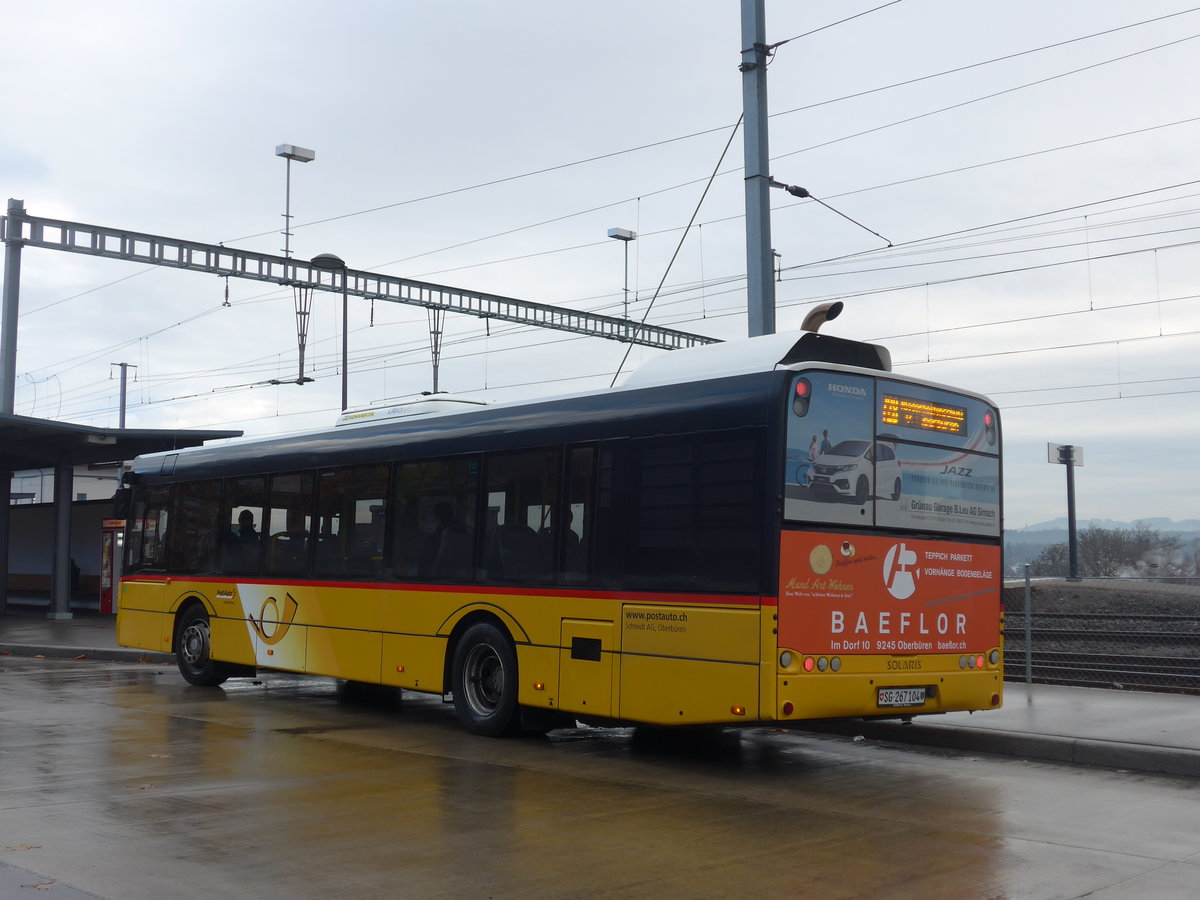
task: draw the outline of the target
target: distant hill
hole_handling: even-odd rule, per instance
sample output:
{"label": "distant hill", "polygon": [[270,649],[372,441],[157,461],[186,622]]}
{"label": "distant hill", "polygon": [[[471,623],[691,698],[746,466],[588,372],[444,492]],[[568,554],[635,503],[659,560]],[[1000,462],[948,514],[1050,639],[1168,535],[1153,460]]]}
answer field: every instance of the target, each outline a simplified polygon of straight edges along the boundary
{"label": "distant hill", "polygon": [[[1094,518],[1077,520],[1077,529],[1081,530],[1093,525],[1108,529],[1119,528],[1132,528],[1140,521],[1149,527],[1164,533],[1171,533],[1200,531],[1200,519],[1176,521],[1163,517],[1156,517],[1127,521]],[[1067,517],[1061,517],[1047,522],[1030,525],[1020,529],[1007,529],[1005,534],[1024,534],[1052,530],[1066,532],[1068,525]]]}
{"label": "distant hill", "polygon": [[[1068,525],[1066,517],[1017,529],[1006,529],[1004,533],[1004,562],[1006,571],[1010,574],[1022,572],[1024,564],[1032,562],[1046,546],[1057,543],[1065,543],[1068,539]],[[1176,537],[1186,546],[1192,546],[1193,542],[1200,541],[1200,520],[1175,521],[1167,518],[1159,517],[1126,522],[1106,519],[1081,519],[1077,521],[1077,530],[1081,531],[1093,525],[1107,529],[1133,529],[1139,521],[1166,537]]]}

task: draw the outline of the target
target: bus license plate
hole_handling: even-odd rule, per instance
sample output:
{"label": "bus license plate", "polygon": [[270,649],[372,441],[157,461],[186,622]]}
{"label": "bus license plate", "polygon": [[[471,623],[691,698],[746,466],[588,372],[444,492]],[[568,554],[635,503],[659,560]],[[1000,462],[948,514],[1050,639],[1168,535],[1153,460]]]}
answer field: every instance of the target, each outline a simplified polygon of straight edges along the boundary
{"label": "bus license plate", "polygon": [[877,694],[877,706],[882,707],[895,707],[924,706],[926,699],[926,689],[922,687],[902,687],[898,688],[879,688]]}

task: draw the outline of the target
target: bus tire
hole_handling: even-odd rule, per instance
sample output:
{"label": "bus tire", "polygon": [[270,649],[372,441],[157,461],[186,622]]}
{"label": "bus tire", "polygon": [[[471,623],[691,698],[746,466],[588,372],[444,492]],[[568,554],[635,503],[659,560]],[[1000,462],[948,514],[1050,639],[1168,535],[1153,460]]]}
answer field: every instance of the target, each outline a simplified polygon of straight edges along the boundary
{"label": "bus tire", "polygon": [[178,669],[186,681],[197,686],[218,686],[228,679],[229,673],[226,667],[214,661],[211,656],[211,631],[208,613],[202,605],[196,604],[187,609],[179,620],[176,637],[176,658]]}
{"label": "bus tire", "polygon": [[455,710],[464,727],[473,734],[494,737],[512,734],[519,730],[520,720],[517,709],[517,663],[515,649],[510,639],[495,625],[489,622],[479,622],[468,628],[456,645],[452,666],[452,686]]}

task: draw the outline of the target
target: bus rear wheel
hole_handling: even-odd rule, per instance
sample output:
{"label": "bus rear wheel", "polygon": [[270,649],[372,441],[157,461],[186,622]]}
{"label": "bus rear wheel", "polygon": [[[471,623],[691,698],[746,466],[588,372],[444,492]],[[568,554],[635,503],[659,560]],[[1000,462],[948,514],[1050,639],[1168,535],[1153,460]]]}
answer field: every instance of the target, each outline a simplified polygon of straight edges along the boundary
{"label": "bus rear wheel", "polygon": [[179,622],[176,640],[176,656],[178,669],[186,681],[196,686],[217,686],[226,681],[230,675],[226,667],[213,661],[211,654],[211,631],[209,617],[203,606],[194,605],[185,612]]}
{"label": "bus rear wheel", "polygon": [[469,732],[484,736],[500,736],[514,733],[520,728],[520,719],[517,713],[517,663],[515,649],[507,636],[496,626],[487,621],[470,626],[457,644],[452,662],[452,687],[456,714]]}

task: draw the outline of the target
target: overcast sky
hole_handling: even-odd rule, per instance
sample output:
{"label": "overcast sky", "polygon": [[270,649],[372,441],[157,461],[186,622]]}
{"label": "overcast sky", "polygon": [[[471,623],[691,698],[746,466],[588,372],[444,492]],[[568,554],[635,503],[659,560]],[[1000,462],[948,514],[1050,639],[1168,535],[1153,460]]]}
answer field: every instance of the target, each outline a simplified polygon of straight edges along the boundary
{"label": "overcast sky", "polygon": [[[292,165],[293,254],[335,252],[351,267],[618,315],[623,311],[623,245],[605,236],[614,225],[639,232],[629,251],[633,316],[730,341],[747,335],[741,132],[718,165],[741,111],[739,3],[734,0],[482,2],[78,2],[0,3],[6,48],[0,59],[0,184],[32,214],[279,254],[282,250],[286,163],[273,152],[283,142],[316,150],[315,162]],[[1065,514],[1065,471],[1047,463],[1046,442],[1082,445],[1077,507],[1080,518],[1198,518],[1200,178],[1200,12],[1183,0],[929,0],[766,3],[768,41],[779,45],[768,71],[772,176],[805,187],[835,210],[774,192],[773,245],[779,254],[778,329],[795,328],[815,301],[843,297],[847,310],[826,332],[888,345],[899,372],[981,391],[1000,404],[1007,443],[1005,524],[1014,529]],[[298,374],[292,291],[269,285],[31,249],[23,252],[17,413],[115,426],[120,398],[110,363],[130,363],[129,426],[239,428],[256,435],[330,424],[339,410],[340,296],[318,293],[309,335],[310,385],[263,385]],[[446,320],[441,388],[501,400],[608,387],[627,350],[621,344],[452,316]],[[350,405],[407,399],[432,386],[426,313],[408,306],[351,300]],[[661,352],[634,349],[623,372]]]}

